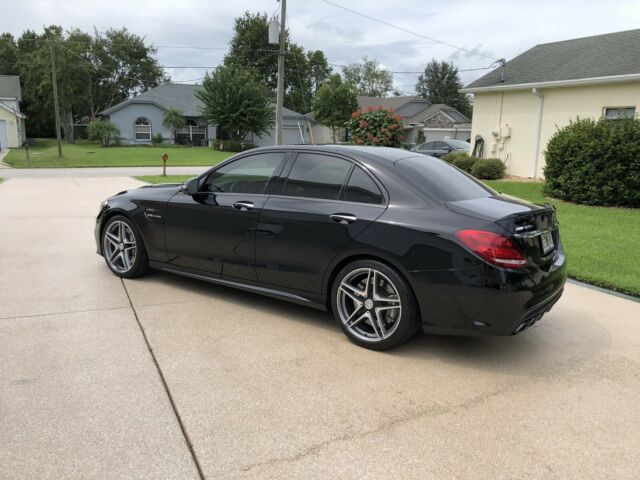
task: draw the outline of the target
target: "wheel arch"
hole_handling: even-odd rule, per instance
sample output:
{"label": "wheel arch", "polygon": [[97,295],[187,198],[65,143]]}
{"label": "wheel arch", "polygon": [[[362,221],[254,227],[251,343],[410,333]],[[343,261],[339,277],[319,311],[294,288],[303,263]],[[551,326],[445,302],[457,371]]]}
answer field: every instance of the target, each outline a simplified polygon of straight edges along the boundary
{"label": "wheel arch", "polygon": [[[396,262],[384,255],[378,254],[378,252],[353,252],[337,258],[328,270],[324,284],[324,288],[327,310],[332,312],[331,292],[333,284],[340,270],[350,263],[361,260],[371,260],[383,263],[397,271],[408,284],[416,298],[416,291],[408,274],[409,272]],[[416,302],[418,306],[419,314],[421,314],[420,309],[419,302]]]}

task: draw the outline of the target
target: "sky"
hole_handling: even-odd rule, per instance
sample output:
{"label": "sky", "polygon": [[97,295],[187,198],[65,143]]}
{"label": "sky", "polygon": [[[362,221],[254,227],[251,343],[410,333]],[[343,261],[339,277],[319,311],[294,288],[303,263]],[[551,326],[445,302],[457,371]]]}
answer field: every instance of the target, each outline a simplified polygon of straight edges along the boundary
{"label": "sky", "polygon": [[[632,29],[640,28],[640,1],[539,0],[535,2],[515,0],[451,0],[438,2],[426,0],[330,0],[335,3],[445,44],[411,34],[344,10],[321,0],[287,0],[287,22],[292,40],[308,50],[322,49],[332,64],[340,65],[360,61],[364,55],[377,59],[384,68],[394,72],[421,72],[430,59],[453,61],[460,70],[489,67],[497,58],[509,60],[537,44]],[[45,25],[57,24],[66,29],[77,27],[86,31],[125,27],[157,46],[157,56],[161,65],[186,68],[166,68],[172,80],[188,83],[200,81],[207,69],[220,63],[231,38],[234,18],[246,12],[265,12],[270,16],[279,12],[280,4],[275,0],[119,0],[80,2],[76,0],[0,0],[0,31],[19,35],[26,29],[41,31]],[[394,86],[406,95],[414,93],[418,73],[394,73]],[[460,72],[463,83],[467,84],[490,70]],[[175,48],[196,46],[208,49]]]}

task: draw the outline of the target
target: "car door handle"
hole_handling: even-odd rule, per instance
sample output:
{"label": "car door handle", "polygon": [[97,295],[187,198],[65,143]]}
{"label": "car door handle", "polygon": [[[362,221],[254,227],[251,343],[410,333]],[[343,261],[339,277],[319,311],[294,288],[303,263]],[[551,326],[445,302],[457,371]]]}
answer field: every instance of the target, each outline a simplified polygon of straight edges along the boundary
{"label": "car door handle", "polygon": [[357,217],[353,215],[349,214],[331,214],[329,216],[331,220],[337,223],[344,224],[349,224],[355,222],[357,219]]}
{"label": "car door handle", "polygon": [[233,207],[241,211],[248,211],[254,208],[254,203],[250,201],[238,201],[233,204]]}

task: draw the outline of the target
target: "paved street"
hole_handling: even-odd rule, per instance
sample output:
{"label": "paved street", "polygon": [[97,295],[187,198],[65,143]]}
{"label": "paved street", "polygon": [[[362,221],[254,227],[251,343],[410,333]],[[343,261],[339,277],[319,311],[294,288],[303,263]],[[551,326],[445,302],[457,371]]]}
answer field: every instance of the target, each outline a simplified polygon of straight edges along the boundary
{"label": "paved street", "polygon": [[200,479],[199,466],[205,479],[364,478],[442,479],[455,478],[494,479],[637,478],[640,465],[640,303],[570,283],[562,300],[542,322],[519,336],[494,338],[461,338],[418,335],[406,345],[387,353],[370,352],[350,344],[328,314],[254,295],[157,272],[143,278],[124,282],[112,275],[95,251],[92,229],[99,202],[108,195],[140,183],[125,177],[86,177],[72,172],[69,178],[14,178],[0,184],[0,477],[4,479],[122,479]]}

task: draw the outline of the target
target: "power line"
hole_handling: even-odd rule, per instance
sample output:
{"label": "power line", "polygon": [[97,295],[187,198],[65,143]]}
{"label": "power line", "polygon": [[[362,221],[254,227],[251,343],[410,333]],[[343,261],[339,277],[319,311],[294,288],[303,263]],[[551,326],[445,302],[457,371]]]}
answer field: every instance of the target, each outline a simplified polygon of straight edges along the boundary
{"label": "power line", "polygon": [[428,40],[432,42],[444,45],[473,55],[480,56],[493,60],[497,59],[488,55],[461,47],[455,45],[444,41],[439,40],[405,28],[390,23],[346,7],[328,0],[319,0],[325,3],[371,20],[387,26]]}

